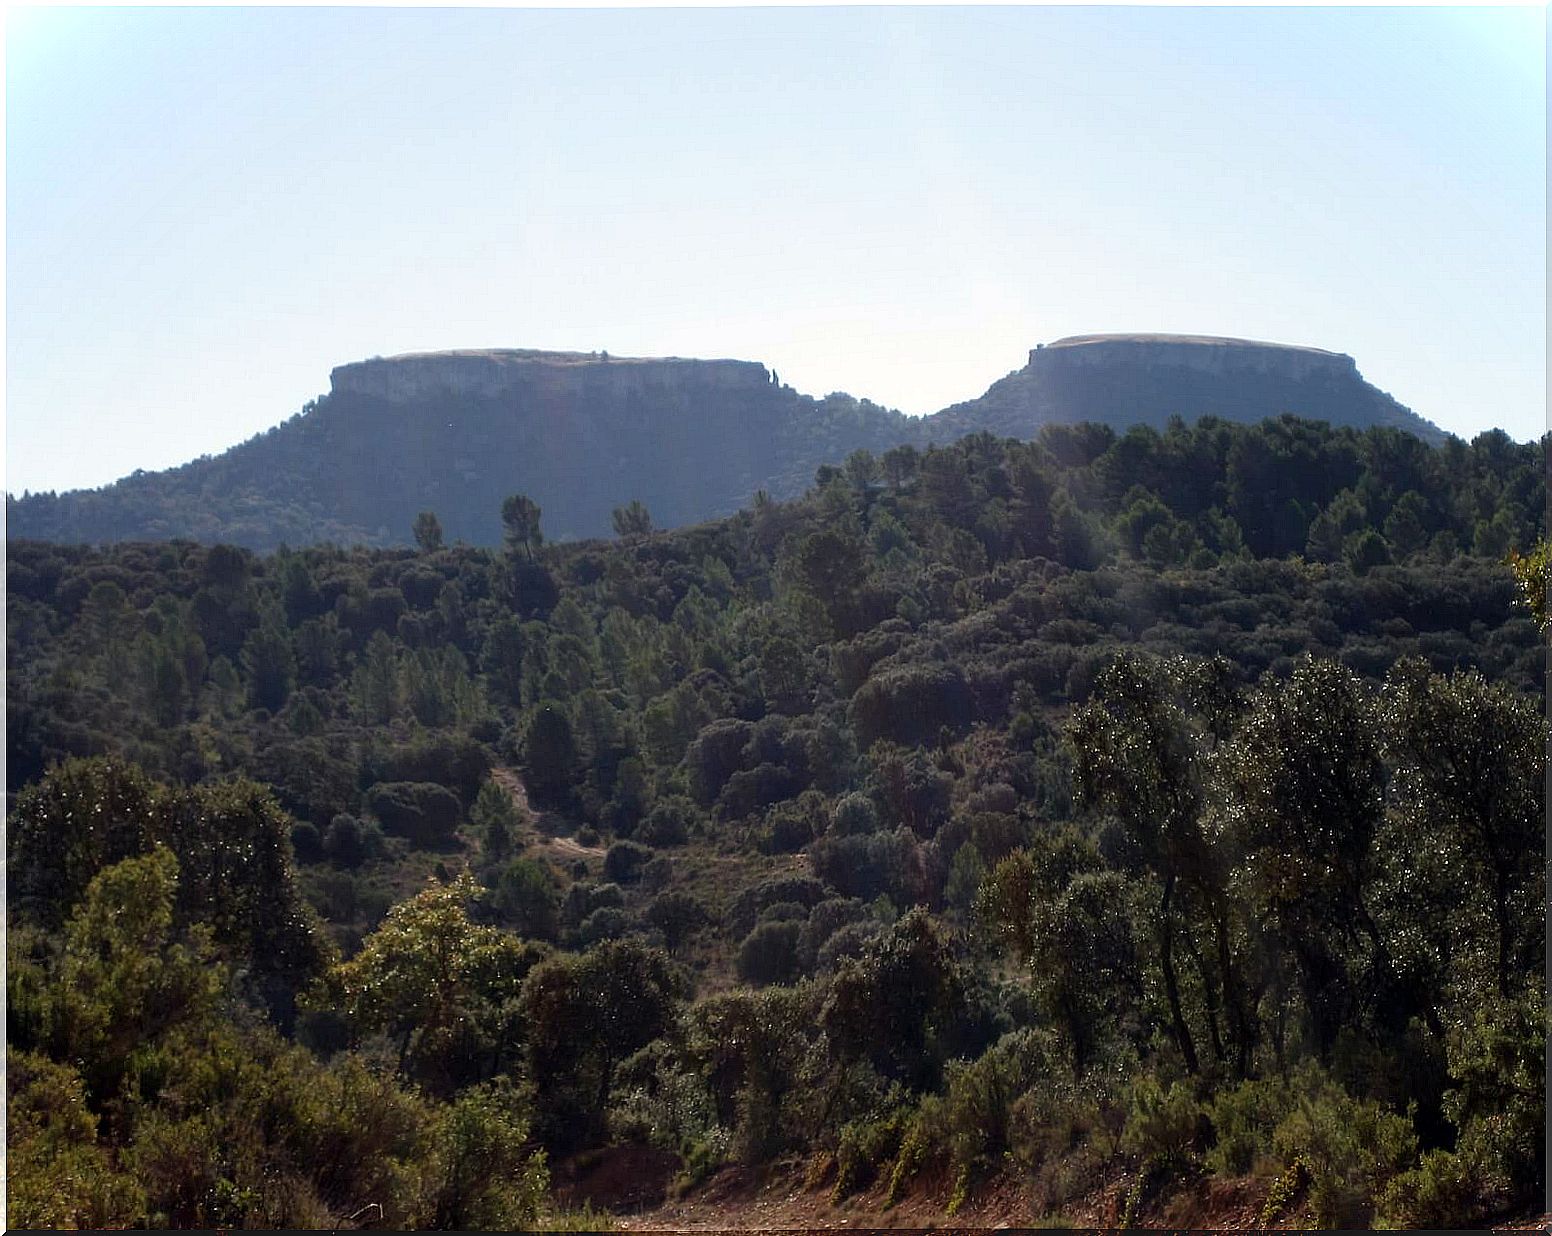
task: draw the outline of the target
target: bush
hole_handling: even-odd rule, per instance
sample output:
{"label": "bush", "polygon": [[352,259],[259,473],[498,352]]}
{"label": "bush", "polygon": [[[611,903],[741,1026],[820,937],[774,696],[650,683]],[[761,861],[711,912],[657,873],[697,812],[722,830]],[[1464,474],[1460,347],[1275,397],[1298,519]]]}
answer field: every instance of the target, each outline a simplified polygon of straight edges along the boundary
{"label": "bush", "polygon": [[405,836],[417,847],[442,846],[453,838],[461,818],[461,808],[457,796],[442,786],[426,782],[381,782],[367,792],[367,806],[389,832]]}
{"label": "bush", "polygon": [[1091,1075],[1080,1085],[1067,1071],[1054,1069],[1013,1102],[1009,1115],[1010,1158],[1020,1171],[1031,1177],[1036,1206],[1053,1210],[1089,1192],[1110,1172],[1120,1137],[1121,1112],[1102,1082],[1098,1086]]}
{"label": "bush", "polygon": [[793,853],[800,850],[813,840],[815,833],[814,824],[809,811],[798,803],[784,803],[776,806],[767,814],[765,826],[759,839],[760,851],[767,854]]}
{"label": "bush", "polygon": [[364,828],[360,820],[348,814],[341,814],[335,816],[325,833],[322,842],[323,852],[331,862],[338,866],[352,868],[360,865],[368,855]]}
{"label": "bush", "polygon": [[1375,1200],[1391,1179],[1414,1164],[1418,1155],[1417,1139],[1409,1120],[1383,1110],[1377,1103],[1352,1099],[1314,1063],[1305,1064],[1294,1077],[1295,1106],[1273,1131],[1272,1152],[1287,1166],[1303,1163],[1311,1177],[1309,1200],[1317,1226],[1324,1228],[1365,1228],[1372,1217]]}
{"label": "bush", "polygon": [[623,908],[625,904],[625,894],[617,883],[602,883],[587,889],[586,911],[590,913],[602,908]]}
{"label": "bush", "polygon": [[1507,1206],[1526,1206],[1538,1201],[1545,1183],[1545,1095],[1543,1073],[1546,1046],[1545,987],[1533,981],[1520,996],[1508,1000],[1494,996],[1480,1001],[1469,1017],[1450,1031],[1447,1048],[1449,1073],[1454,1086],[1445,1095],[1445,1112],[1460,1132],[1457,1149],[1478,1165],[1484,1180]]}
{"label": "bush", "polygon": [[992,1163],[1011,1147],[1013,1102],[1050,1069],[1053,1046],[1050,1034],[1025,1029],[1005,1036],[973,1062],[951,1062],[946,1071],[946,1093],[941,1114],[941,1134],[946,1137],[958,1169],[968,1172],[981,1165]]}
{"label": "bush", "polygon": [[817,904],[809,911],[799,943],[799,951],[804,969],[812,969],[816,963],[819,951],[838,930],[863,918],[866,913],[861,900],[832,898]]}
{"label": "bush", "polygon": [[648,906],[645,915],[647,922],[661,931],[670,948],[677,948],[692,933],[709,922],[709,915],[699,901],[687,893],[672,891],[659,894]]}
{"label": "bush", "polygon": [[578,941],[586,947],[607,940],[616,939],[626,934],[629,929],[629,921],[624,911],[615,907],[606,906],[594,911],[585,918],[578,928]]}
{"label": "bush", "polygon": [[596,885],[578,882],[572,885],[567,891],[563,906],[564,921],[570,926],[577,927],[589,915],[602,908],[623,908],[625,901],[623,892],[615,882]]}
{"label": "bush", "polygon": [[832,833],[837,836],[853,836],[876,832],[879,826],[878,811],[871,798],[862,793],[851,793],[837,801],[832,820]]}
{"label": "bush", "polygon": [[729,778],[744,767],[744,752],[754,728],[749,722],[726,718],[707,725],[688,746],[685,757],[692,792],[700,803],[709,805],[717,799]]}
{"label": "bush", "polygon": [[883,671],[863,684],[851,700],[850,713],[861,748],[883,738],[909,745],[935,741],[944,727],[957,731],[969,725],[973,712],[973,697],[959,666],[927,663]]}
{"label": "bush", "polygon": [[643,867],[653,856],[653,852],[646,846],[630,841],[619,841],[610,846],[605,856],[604,873],[611,880],[621,883],[632,883],[639,878]]}
{"label": "bush", "polygon": [[725,924],[728,934],[733,937],[741,937],[753,929],[761,911],[768,906],[781,902],[793,902],[810,908],[825,898],[827,891],[821,882],[810,877],[793,875],[772,878],[741,892],[727,911]]}
{"label": "bush", "polygon": [[493,1083],[465,1090],[441,1115],[435,1127],[430,1184],[419,1226],[448,1230],[508,1230],[534,1227],[547,1194],[549,1181],[543,1155],[528,1151],[529,1113],[511,1086]]}
{"label": "bush", "polygon": [[915,840],[907,829],[898,829],[893,832],[851,836],[822,838],[809,849],[813,871],[843,895],[869,900],[885,895],[898,904],[916,902],[923,889],[923,874]]}
{"label": "bush", "polygon": [[88,1108],[83,1080],[74,1069],[38,1055],[7,1050],[6,1078],[8,1097],[8,1163],[6,1196],[9,1220],[20,1228],[50,1229],[128,1227],[144,1203],[133,1177],[113,1172],[105,1151],[97,1145],[97,1118]]}
{"label": "bush", "polygon": [[771,805],[794,796],[803,788],[804,781],[786,766],[770,763],[762,763],[751,769],[736,772],[730,777],[718,799],[718,814],[725,819],[738,819]]}
{"label": "bush", "polygon": [[832,970],[845,958],[860,958],[865,952],[869,943],[881,934],[884,926],[875,919],[864,919],[840,927],[820,946],[815,957],[815,967],[818,971],[825,972]]}
{"label": "bush", "polygon": [[1384,1190],[1378,1203],[1376,1225],[1381,1228],[1455,1230],[1472,1227],[1481,1217],[1482,1182],[1477,1165],[1465,1156],[1436,1148],[1425,1154],[1418,1166],[1397,1175]]}
{"label": "bush", "polygon": [[1183,1165],[1198,1142],[1204,1114],[1189,1085],[1183,1081],[1175,1081],[1166,1092],[1153,1076],[1143,1076],[1133,1087],[1121,1143],[1123,1150],[1137,1157],[1145,1165]]}
{"label": "bush", "polygon": [[877,1119],[850,1122],[842,1128],[835,1156],[837,1175],[831,1197],[832,1205],[872,1183],[883,1167],[895,1158],[900,1148],[908,1117],[905,1109],[896,1109]]}
{"label": "bush", "polygon": [[1218,1092],[1206,1109],[1215,1132],[1215,1144],[1205,1153],[1205,1161],[1210,1170],[1221,1175],[1242,1175],[1251,1170],[1257,1156],[1270,1152],[1273,1132],[1291,1109],[1294,1099],[1286,1081],[1274,1077],[1260,1080],[1250,1080]]}
{"label": "bush", "polygon": [[684,798],[674,797],[662,800],[638,827],[636,834],[643,843],[655,847],[670,847],[685,844],[698,817],[692,802]]}
{"label": "bush", "polygon": [[531,860],[517,858],[502,871],[496,883],[491,900],[498,914],[521,935],[544,940],[553,940],[557,929],[559,902],[557,891],[547,871],[539,864]]}
{"label": "bush", "polygon": [[802,929],[800,921],[786,920],[760,922],[741,943],[736,960],[737,973],[743,981],[760,986],[791,983],[798,976],[799,968],[798,942]]}
{"label": "bush", "polygon": [[433,783],[451,788],[465,805],[475,804],[490,774],[491,758],[479,742],[464,734],[440,732],[426,734],[404,745],[386,744],[372,748],[363,759],[364,780],[383,783],[402,782]]}

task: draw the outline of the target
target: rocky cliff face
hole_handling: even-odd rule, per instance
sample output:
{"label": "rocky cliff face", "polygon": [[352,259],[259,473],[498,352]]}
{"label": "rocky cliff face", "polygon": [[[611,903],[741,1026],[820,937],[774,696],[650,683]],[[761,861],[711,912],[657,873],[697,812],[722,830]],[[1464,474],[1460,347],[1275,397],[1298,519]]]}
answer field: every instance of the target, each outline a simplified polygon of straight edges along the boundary
{"label": "rocky cliff face", "polygon": [[1444,433],[1362,379],[1352,356],[1318,349],[1219,337],[1143,334],[1070,336],[1030,351],[1028,365],[994,384],[982,397],[936,414],[931,432],[939,441],[979,429],[1010,436],[1031,437],[1043,424],[1097,421],[1122,429],[1137,422],[1162,428],[1174,414],[1191,421],[1206,414],[1245,423],[1285,414],[1360,428],[1389,425],[1439,443]]}
{"label": "rocky cliff face", "polygon": [[1177,367],[1219,377],[1250,375],[1300,381],[1319,376],[1341,379],[1357,377],[1356,364],[1351,356],[1313,348],[1220,337],[1147,334],[1105,334],[1066,337],[1030,351],[1029,368],[1092,370],[1107,368],[1134,367],[1161,369]]}
{"label": "rocky cliff face", "polygon": [[356,396],[403,404],[449,398],[495,399],[523,394],[538,388],[585,390],[595,395],[623,397],[658,389],[693,387],[724,392],[753,391],[770,384],[771,376],[762,364],[741,361],[668,358],[621,358],[602,353],[579,353],[524,350],[464,350],[377,358],[336,367],[331,374],[331,388],[334,395]]}

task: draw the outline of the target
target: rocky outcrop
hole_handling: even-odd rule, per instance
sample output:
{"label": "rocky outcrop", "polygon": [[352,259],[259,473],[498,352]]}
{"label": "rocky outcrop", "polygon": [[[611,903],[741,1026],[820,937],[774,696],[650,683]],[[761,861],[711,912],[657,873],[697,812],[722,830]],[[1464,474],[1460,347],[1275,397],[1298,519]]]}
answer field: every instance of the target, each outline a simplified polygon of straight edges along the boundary
{"label": "rocky outcrop", "polygon": [[1221,337],[1150,334],[1101,334],[1066,337],[1030,351],[1028,366],[1088,370],[1119,366],[1134,366],[1154,368],[1180,367],[1220,377],[1239,374],[1280,377],[1298,382],[1314,376],[1345,378],[1358,376],[1353,357],[1316,348]]}
{"label": "rocky outcrop", "polygon": [[983,428],[1000,435],[1031,437],[1046,423],[1102,422],[1119,429],[1139,423],[1161,428],[1175,415],[1191,421],[1206,414],[1245,423],[1285,414],[1360,428],[1392,425],[1437,444],[1445,438],[1443,432],[1361,378],[1352,356],[1320,349],[1221,337],[1147,334],[1105,334],[1067,337],[1031,350],[1027,365],[994,384],[981,398],[956,405],[929,419],[931,436],[940,442]]}
{"label": "rocky outcrop", "polygon": [[406,354],[357,362],[335,368],[331,374],[331,392],[404,404],[449,397],[495,399],[539,389],[557,390],[565,388],[618,397],[642,393],[654,388],[685,387],[724,392],[751,391],[770,384],[771,376],[764,366],[754,362],[668,358],[619,358],[605,354],[515,350],[472,350]]}

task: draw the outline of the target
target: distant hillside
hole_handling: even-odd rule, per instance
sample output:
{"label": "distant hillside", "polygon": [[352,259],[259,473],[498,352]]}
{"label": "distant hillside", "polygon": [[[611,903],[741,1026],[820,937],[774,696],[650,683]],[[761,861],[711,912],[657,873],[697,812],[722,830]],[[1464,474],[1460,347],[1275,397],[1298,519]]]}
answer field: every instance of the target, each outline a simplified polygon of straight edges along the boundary
{"label": "distant hillside", "polygon": [[980,430],[1028,439],[1047,423],[1164,424],[1172,414],[1253,421],[1285,412],[1351,426],[1393,425],[1438,443],[1441,432],[1362,380],[1351,358],[1314,349],[1178,336],[1087,336],[1067,339],[1031,351],[1029,365],[994,384],[981,398],[917,419],[842,394],[817,400],[782,386],[762,364],[729,360],[641,359],[595,354],[505,350],[413,354],[340,366],[332,372],[332,391],[283,424],[222,454],[159,473],[139,473],[99,490],[7,498],[8,537],[77,542],[186,538],[262,549],[327,541],[384,545],[407,543],[416,512],[434,509],[447,537],[487,545],[500,540],[500,501],[518,491],[540,503],[547,536],[562,539],[609,535],[612,509],[639,498],[663,528],[730,514],[763,489],[780,499],[801,494],[820,465],[839,463],[854,450],[951,441]]}

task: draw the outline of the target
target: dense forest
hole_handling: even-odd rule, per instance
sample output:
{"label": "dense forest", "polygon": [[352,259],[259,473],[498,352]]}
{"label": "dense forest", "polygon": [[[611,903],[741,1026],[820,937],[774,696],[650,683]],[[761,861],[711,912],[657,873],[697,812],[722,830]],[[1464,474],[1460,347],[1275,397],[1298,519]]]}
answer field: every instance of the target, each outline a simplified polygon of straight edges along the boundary
{"label": "dense forest", "polygon": [[434,509],[413,520],[414,549],[311,547],[260,554],[222,544],[8,545],[8,1201],[14,1226],[602,1226],[551,1192],[556,1175],[613,1147],[650,1147],[674,1162],[674,1190],[692,1192],[729,1166],[785,1172],[828,1198],[930,1196],[950,1215],[1011,1181],[1035,1219],[1159,1220],[1182,1192],[1234,1181],[1264,1225],[1455,1227],[1539,1209],[1545,1185],[1544,865],[1546,449],[1495,432],[1435,447],[1396,429],[1206,419],[1164,427],[1048,426],[1032,443],[975,434],[949,446],[853,453],[790,503],[765,496],[724,520],[663,533],[640,503],[618,509],[615,540],[547,544],[542,505],[516,494],[500,505],[501,549],[448,544]]}

